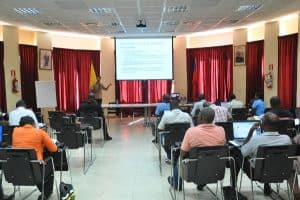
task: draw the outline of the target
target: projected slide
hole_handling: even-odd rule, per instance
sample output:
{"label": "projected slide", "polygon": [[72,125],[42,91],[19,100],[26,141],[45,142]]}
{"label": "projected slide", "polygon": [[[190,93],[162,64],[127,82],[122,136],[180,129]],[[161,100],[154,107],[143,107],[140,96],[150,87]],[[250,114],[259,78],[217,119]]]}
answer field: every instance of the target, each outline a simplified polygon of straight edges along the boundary
{"label": "projected slide", "polygon": [[145,38],[133,39],[116,39],[116,76],[117,80],[138,80],[161,79],[173,79],[173,55],[172,38]]}

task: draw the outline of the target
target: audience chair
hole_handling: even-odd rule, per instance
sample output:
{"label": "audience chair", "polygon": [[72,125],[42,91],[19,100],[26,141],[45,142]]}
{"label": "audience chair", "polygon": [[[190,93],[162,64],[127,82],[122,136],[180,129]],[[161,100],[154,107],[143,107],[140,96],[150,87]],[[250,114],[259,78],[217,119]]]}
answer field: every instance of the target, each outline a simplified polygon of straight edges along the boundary
{"label": "audience chair", "polygon": [[91,155],[88,166],[86,166],[86,144],[88,140],[87,133],[85,129],[81,130],[80,125],[78,124],[67,124],[63,126],[60,132],[57,132],[57,137],[58,141],[64,143],[67,149],[77,149],[83,147],[83,152],[84,156],[83,163],[83,169],[84,173],[86,173],[88,169],[93,163],[92,150],[92,146],[91,149]]}
{"label": "audience chair", "polygon": [[296,135],[296,131],[294,119],[292,118],[281,118],[277,125],[278,131],[281,134],[287,135],[291,138],[292,138]]}
{"label": "audience chair", "polygon": [[165,126],[165,130],[163,131],[159,131],[158,141],[159,147],[159,161],[160,173],[162,169],[161,166],[161,147],[163,146],[166,151],[171,153],[171,147],[177,143],[181,143],[184,137],[186,130],[190,127],[190,123],[175,123],[171,124],[166,124]]}
{"label": "audience chair", "polygon": [[[253,183],[255,181],[262,183],[276,183],[278,184],[287,181],[288,195],[290,198],[290,191],[287,180],[292,176],[295,176],[295,173],[293,169],[293,163],[296,158],[297,150],[297,145],[279,145],[277,146],[260,146],[258,149],[256,158],[249,159],[250,164],[249,169],[250,174],[248,174],[251,181],[252,200],[253,198],[254,200]],[[243,170],[242,171],[240,181],[240,189],[241,189]],[[279,188],[277,184],[277,193],[279,196]],[[242,170],[245,161],[243,161]],[[293,190],[292,193],[293,195]]]}
{"label": "audience chair", "polygon": [[[29,149],[13,148],[15,149],[7,148],[2,148],[0,151],[0,162],[3,164],[2,169],[4,173],[5,178],[8,183],[12,183],[14,187],[14,195],[16,191],[16,186],[34,186],[42,184],[42,199],[44,199],[44,192],[45,170],[45,166],[47,162],[53,162],[52,158],[50,157],[43,161],[37,160],[36,153],[34,149]],[[25,197],[28,197],[38,189],[35,189]]]}
{"label": "audience chair", "polygon": [[247,120],[247,116],[248,110],[247,108],[232,108],[232,117],[233,121],[236,121]]}
{"label": "audience chair", "polygon": [[234,139],[233,126],[233,122],[216,122],[215,125],[223,127],[225,131],[225,135],[226,139],[227,142]]}
{"label": "audience chair", "polygon": [[[218,183],[220,183],[220,189],[223,200],[222,186],[223,182],[222,181],[225,175],[226,162],[232,159],[235,167],[234,159],[231,157],[229,157],[229,146],[213,146],[209,147],[198,147],[192,148],[189,153],[189,157],[182,160],[181,159],[180,172],[178,173],[179,177],[181,173],[183,181],[182,180],[183,198],[184,200],[185,198],[184,182],[192,182],[198,185],[204,185],[213,183],[217,183],[216,192],[214,193],[211,189],[207,188],[215,197],[218,197]],[[236,191],[236,198],[238,198],[237,193]]]}
{"label": "audience chair", "polygon": [[50,126],[54,130],[53,133],[55,133],[56,131],[60,131],[63,125],[68,123],[69,118],[66,115],[63,111],[48,111],[49,120]]}
{"label": "audience chair", "polygon": [[295,118],[296,118],[300,119],[300,108],[298,107],[294,109]]}

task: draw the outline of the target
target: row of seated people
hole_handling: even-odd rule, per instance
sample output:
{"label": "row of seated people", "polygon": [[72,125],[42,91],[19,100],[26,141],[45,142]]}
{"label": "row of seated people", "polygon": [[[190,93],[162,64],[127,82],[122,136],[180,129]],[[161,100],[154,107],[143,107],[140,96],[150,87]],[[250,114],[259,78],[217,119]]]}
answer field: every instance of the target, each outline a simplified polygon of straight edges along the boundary
{"label": "row of seated people", "polygon": [[[10,112],[9,117],[8,123],[10,126],[9,128],[15,127],[12,133],[7,140],[7,142],[12,144],[12,147],[19,148],[34,148],[37,155],[37,160],[43,160],[43,150],[44,148],[51,152],[57,151],[57,148],[53,141],[51,140],[49,135],[42,129],[39,129],[39,124],[35,115],[33,111],[26,108],[26,104],[22,99],[16,103],[16,109]],[[78,110],[78,115],[81,116],[86,113],[93,113],[96,111],[97,116],[101,116],[103,128],[103,135],[105,140],[109,140],[113,139],[108,134],[104,116],[102,110],[101,106],[95,100],[94,94],[90,93],[87,101],[81,104]],[[46,200],[51,195],[53,188],[53,173],[52,166],[46,165],[46,175],[44,193]],[[0,199],[11,199],[14,197],[4,195],[2,189],[0,191]],[[38,185],[41,192],[41,185]],[[39,199],[43,198],[40,195]]]}
{"label": "row of seated people", "polygon": [[[164,130],[166,124],[173,123],[182,123],[187,122],[185,123],[190,123],[191,126],[193,126],[193,122],[191,122],[191,118],[187,113],[183,113],[180,109],[178,105],[178,101],[176,104],[176,101],[172,101],[169,103],[166,101],[163,106],[159,106],[156,108],[161,108],[162,111],[164,107],[166,111],[168,109],[168,105],[172,105],[170,107],[171,111],[170,112],[166,112],[159,118],[158,125],[158,131],[160,130]],[[288,112],[287,112],[283,109],[280,108],[280,99],[277,97],[273,97],[270,99],[270,103],[272,107],[272,109],[268,111],[271,111],[269,112],[277,114],[281,117],[288,117],[293,116]],[[168,159],[170,159],[170,147],[165,147]],[[213,123],[217,120],[215,120],[216,110],[213,109],[213,106],[211,110],[213,110],[214,116],[211,122]],[[237,157],[237,159],[240,158],[240,154],[236,153]],[[200,112],[200,116],[204,113]],[[202,144],[200,141],[200,147]],[[205,140],[201,141],[204,142],[205,144]],[[205,105],[203,108],[204,109]]]}
{"label": "row of seated people", "polygon": [[[264,131],[263,134],[257,136],[253,136],[253,132],[257,129],[258,124],[254,124],[251,128],[246,139],[241,147],[234,147],[230,148],[230,155],[235,159],[236,173],[238,175],[242,166],[243,158],[254,157],[256,156],[257,150],[261,145],[288,145],[292,143],[292,141],[288,135],[281,135],[276,131],[279,120],[278,116],[272,113],[266,113],[262,119],[261,127]],[[224,145],[226,144],[225,132],[223,128],[214,124],[213,125],[214,111],[210,108],[204,108],[199,117],[199,125],[188,129],[185,134],[180,149],[180,155],[182,159],[187,158],[191,149],[195,147],[215,146]],[[181,177],[178,181],[178,165],[174,163],[174,177],[168,177],[168,181],[172,187],[180,190],[182,183]],[[250,165],[253,169],[254,165],[249,162],[246,158],[242,168],[250,178]],[[235,176],[234,168],[231,166],[231,183],[234,188],[236,185],[237,176]],[[270,195],[271,191],[270,185],[267,182],[264,186],[264,192],[266,195]],[[299,199],[300,191],[298,187],[293,187],[294,194],[296,199]],[[289,180],[290,186],[293,186],[293,177],[291,173],[291,177]],[[198,185],[197,188],[201,191],[204,185]]]}

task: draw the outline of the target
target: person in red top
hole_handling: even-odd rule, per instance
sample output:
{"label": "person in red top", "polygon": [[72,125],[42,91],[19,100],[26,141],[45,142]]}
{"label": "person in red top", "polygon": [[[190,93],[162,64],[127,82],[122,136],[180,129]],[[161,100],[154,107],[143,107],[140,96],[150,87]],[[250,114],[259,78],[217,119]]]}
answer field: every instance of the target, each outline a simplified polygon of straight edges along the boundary
{"label": "person in red top", "polygon": [[[186,132],[183,141],[181,145],[181,148],[180,155],[183,159],[188,157],[188,154],[190,150],[194,147],[216,146],[221,145],[225,145],[226,141],[225,136],[225,132],[223,128],[224,127],[217,126],[213,124],[213,119],[214,121],[215,114],[213,109],[208,107],[205,107],[200,113],[198,117],[198,126],[189,128]],[[177,165],[175,166],[174,167],[174,179],[175,185],[177,185],[178,169]],[[168,177],[168,181],[172,186],[173,182],[173,177],[169,176],[171,177]],[[204,185],[199,185],[198,184],[197,189],[202,190],[203,186]],[[180,182],[180,187],[177,189],[181,190],[181,180],[179,180]]]}
{"label": "person in red top", "polygon": [[[51,152],[57,152],[57,147],[46,132],[44,130],[35,128],[34,126],[34,122],[33,118],[29,116],[25,116],[20,119],[20,127],[16,127],[13,132],[12,139],[12,144],[13,148],[32,148],[35,150],[38,160],[43,160],[43,154],[44,148]],[[54,177],[54,173],[53,169],[52,162],[48,162],[45,168],[45,174],[44,195],[45,193],[44,199],[48,199],[52,193],[53,189]],[[42,192],[42,184],[37,185],[38,189]],[[39,198],[40,200],[42,195],[40,195]]]}

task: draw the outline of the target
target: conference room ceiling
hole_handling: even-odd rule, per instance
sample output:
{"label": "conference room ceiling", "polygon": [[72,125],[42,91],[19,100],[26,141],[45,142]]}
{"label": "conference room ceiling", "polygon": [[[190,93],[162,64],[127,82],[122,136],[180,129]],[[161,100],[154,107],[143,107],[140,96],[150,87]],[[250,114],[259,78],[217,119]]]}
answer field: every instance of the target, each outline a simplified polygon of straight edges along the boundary
{"label": "conference room ceiling", "polygon": [[96,35],[112,36],[149,35],[177,35],[218,29],[244,26],[256,22],[269,20],[300,11],[300,0],[0,0],[0,21],[5,22],[22,27],[30,27],[43,30],[71,32]]}

